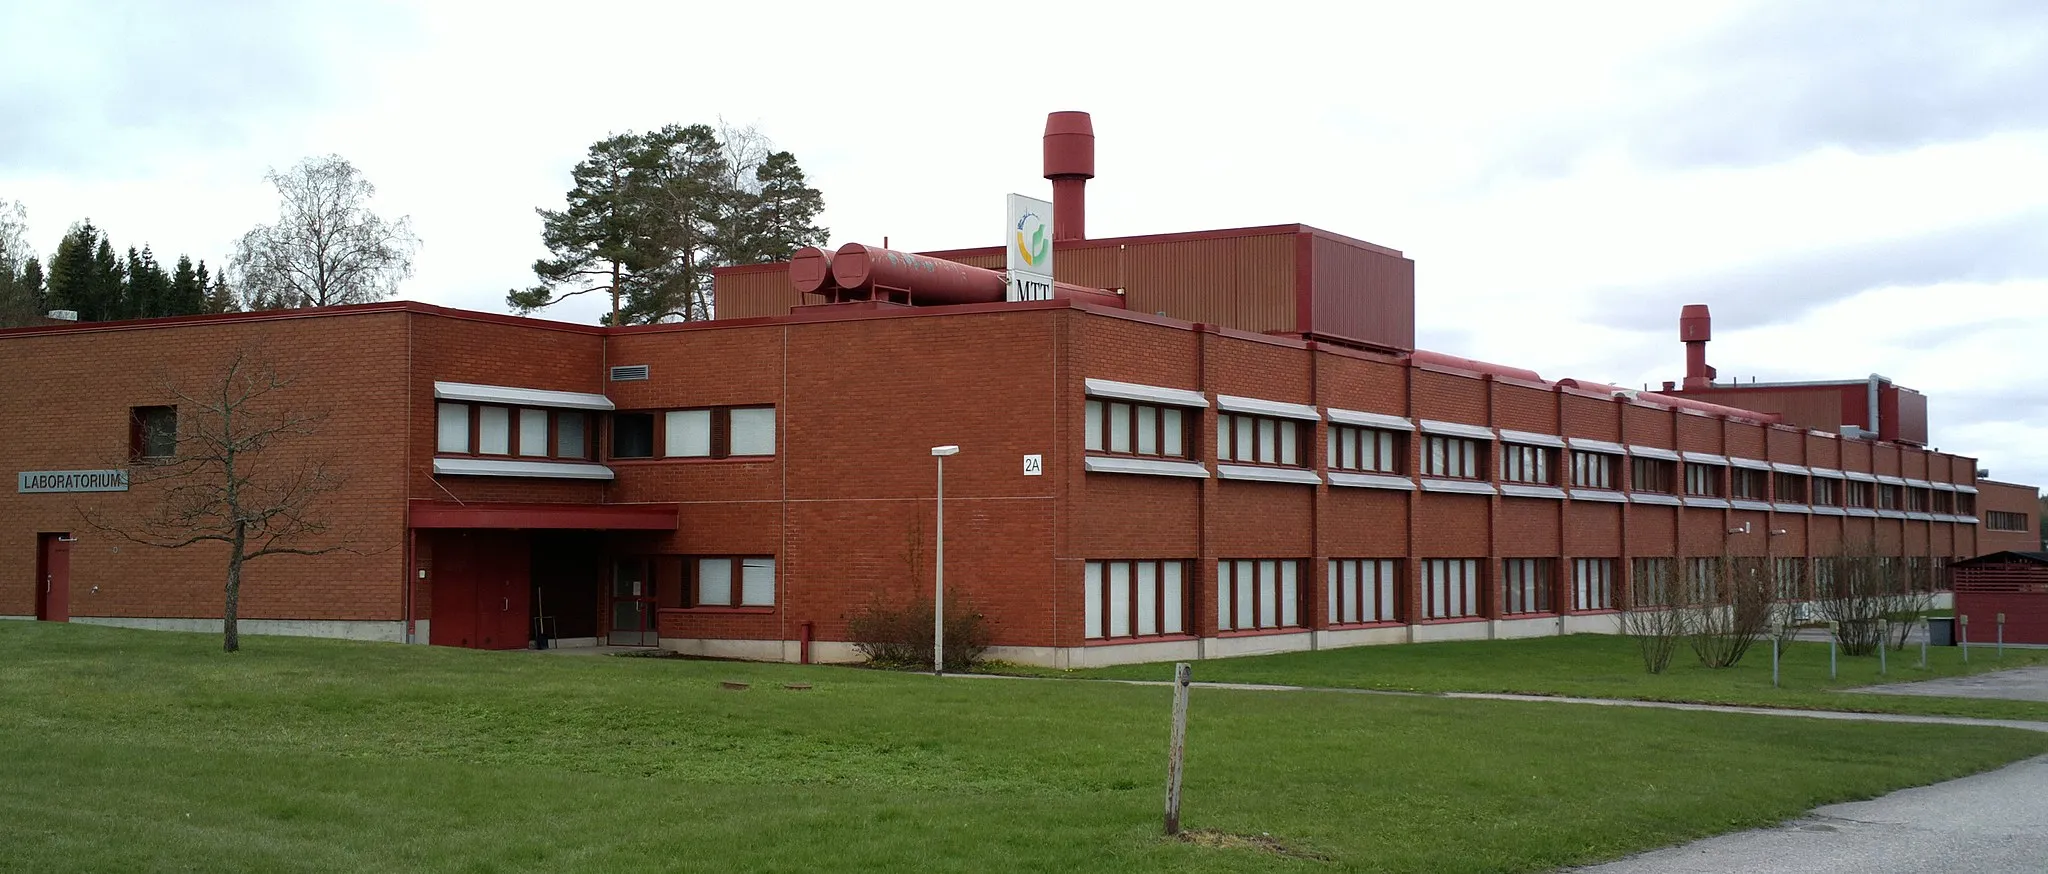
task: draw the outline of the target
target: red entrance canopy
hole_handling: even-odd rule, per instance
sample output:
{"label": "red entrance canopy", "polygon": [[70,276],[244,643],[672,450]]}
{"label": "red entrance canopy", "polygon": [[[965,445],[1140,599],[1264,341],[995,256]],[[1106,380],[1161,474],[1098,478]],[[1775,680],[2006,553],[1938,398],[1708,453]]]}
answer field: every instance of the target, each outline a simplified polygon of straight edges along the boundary
{"label": "red entrance canopy", "polygon": [[611,504],[605,505],[549,503],[528,504],[494,503],[463,504],[417,500],[410,503],[410,526],[414,529],[562,529],[595,530],[675,530],[678,525],[679,505],[674,503]]}

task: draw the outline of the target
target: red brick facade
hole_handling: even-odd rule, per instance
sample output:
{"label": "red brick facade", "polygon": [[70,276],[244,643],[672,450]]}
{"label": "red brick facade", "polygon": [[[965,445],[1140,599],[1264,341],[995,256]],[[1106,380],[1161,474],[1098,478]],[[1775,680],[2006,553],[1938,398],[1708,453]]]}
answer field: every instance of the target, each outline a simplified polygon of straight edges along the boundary
{"label": "red brick facade", "polygon": [[[161,403],[163,382],[200,385],[230,349],[259,349],[299,378],[293,398],[330,414],[319,436],[288,450],[330,457],[349,482],[327,507],[338,526],[359,535],[366,554],[268,558],[251,568],[242,615],[259,620],[358,623],[341,632],[310,624],[289,630],[425,640],[438,603],[500,571],[436,563],[436,552],[473,557],[516,550],[502,610],[558,616],[564,639],[608,635],[614,561],[641,556],[761,556],[775,559],[773,605],[688,607],[680,580],[652,570],[659,639],[675,648],[765,658],[798,658],[801,640],[815,640],[819,658],[845,658],[846,619],[869,602],[899,603],[931,591],[935,445],[962,447],[946,464],[946,583],[986,614],[1009,657],[1076,665],[1176,653],[1200,655],[1387,640],[1609,629],[1613,610],[1572,611],[1573,558],[1614,560],[1614,605],[1626,605],[1630,559],[1736,555],[1808,556],[1866,540],[1898,555],[1945,561],[1987,552],[1970,510],[1975,460],[1690,412],[1562,386],[1413,363],[1408,359],[1054,301],[916,309],[812,309],[781,317],[607,330],[404,304],[0,332],[0,410],[21,426],[11,455],[19,472],[120,467],[130,407]],[[620,412],[773,406],[776,445],[772,457],[623,460],[596,453],[612,480],[436,474],[436,382],[604,395]],[[35,614],[38,534],[72,533],[70,616],[106,620],[218,617],[223,558],[218,550],[157,551],[83,528],[79,507],[134,513],[147,497],[141,494],[0,494],[0,616]],[[1570,453],[1556,438],[1685,453],[1688,460],[1781,473],[1960,496],[1950,512],[1732,502],[1722,499],[1631,500],[1625,455],[1605,495],[1571,494]],[[1203,476],[1091,472],[1086,433],[1091,380],[1200,394],[1201,405],[1184,407],[1188,455]],[[1184,635],[1089,637],[1090,561],[1183,561]],[[423,528],[408,514],[426,504],[464,508],[656,505],[674,510],[674,530],[546,531],[544,515],[500,532]],[[1219,561],[1299,561],[1294,625],[1229,632],[1218,627]],[[1218,412],[1228,403],[1293,409],[1305,465],[1251,465],[1228,479],[1218,459]],[[1335,484],[1327,465],[1333,422],[1346,413],[1403,419],[1397,471],[1370,484]],[[1396,559],[1396,622],[1346,624],[1329,615],[1328,561]],[[1422,621],[1426,559],[1476,559],[1479,610],[1459,620]],[[1482,480],[1450,486],[1422,476],[1428,428],[1483,428]],[[1499,431],[1548,436],[1549,484],[1540,497],[1500,493]],[[1515,557],[1550,560],[1548,613],[1503,621],[1502,563]],[[609,381],[608,366],[647,365],[645,381]],[[1027,455],[1043,458],[1043,475],[1024,475]],[[499,596],[461,594],[465,611]]]}

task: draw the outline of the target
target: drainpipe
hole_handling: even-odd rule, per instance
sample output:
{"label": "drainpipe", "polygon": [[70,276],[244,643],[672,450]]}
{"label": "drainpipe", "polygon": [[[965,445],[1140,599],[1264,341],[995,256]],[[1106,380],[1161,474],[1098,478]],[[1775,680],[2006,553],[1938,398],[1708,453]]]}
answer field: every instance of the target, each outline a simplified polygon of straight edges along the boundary
{"label": "drainpipe", "polygon": [[1879,391],[1880,383],[1890,383],[1889,379],[1877,373],[1872,373],[1869,378],[1869,382],[1867,390],[1867,415],[1866,413],[1868,435],[1870,439],[1878,439],[1880,420],[1879,405]]}

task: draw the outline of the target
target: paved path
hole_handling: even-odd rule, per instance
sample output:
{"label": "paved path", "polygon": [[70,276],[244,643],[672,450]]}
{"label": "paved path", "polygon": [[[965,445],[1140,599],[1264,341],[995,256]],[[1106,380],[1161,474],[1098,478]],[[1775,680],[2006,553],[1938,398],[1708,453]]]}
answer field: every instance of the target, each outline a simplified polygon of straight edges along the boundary
{"label": "paved path", "polygon": [[1719,836],[1577,871],[1589,874],[1914,874],[2039,874],[2048,868],[2048,756],[2021,762],[1996,771],[1926,787],[1903,790],[1874,800],[1826,806],[1784,826]]}
{"label": "paved path", "polygon": [[2036,666],[1968,676],[1866,687],[1854,691],[1878,694],[2010,699],[2027,701],[2048,702],[2048,666]]}
{"label": "paved path", "polygon": [[[1227,690],[1382,695],[1447,699],[1485,700],[1661,709],[1831,720],[1997,727],[2048,732],[2048,722],[2038,721],[1926,715],[1852,712],[1681,703],[1671,702],[1494,693],[1445,692],[1434,693],[1313,687],[1265,684],[1194,682],[1192,687]],[[1170,686],[1170,681],[1102,680],[1133,685]]]}

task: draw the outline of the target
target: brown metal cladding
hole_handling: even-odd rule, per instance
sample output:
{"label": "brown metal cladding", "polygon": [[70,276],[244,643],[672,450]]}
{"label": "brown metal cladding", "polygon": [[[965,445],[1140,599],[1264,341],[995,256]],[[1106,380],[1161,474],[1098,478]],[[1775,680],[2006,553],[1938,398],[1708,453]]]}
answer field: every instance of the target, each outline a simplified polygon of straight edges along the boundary
{"label": "brown metal cladding", "polygon": [[[1844,423],[1864,424],[1850,419],[1846,394],[1863,392],[1864,388],[1859,385],[1850,387],[1854,391],[1846,393],[1842,386],[1822,386],[1787,388],[1760,388],[1754,389],[1730,387],[1712,389],[1671,392],[1672,396],[1725,405],[1758,412],[1779,414],[1785,423],[1833,433]],[[1858,413],[1865,405],[1859,402],[1854,405]]]}
{"label": "brown metal cladding", "polygon": [[720,319],[727,319],[785,315],[795,306],[824,302],[822,297],[804,295],[792,286],[786,264],[764,265],[775,269],[745,269],[725,271],[718,274],[715,281],[715,316]]}
{"label": "brown metal cladding", "polygon": [[1311,232],[1310,265],[1311,325],[1305,328],[1317,334],[1403,350],[1414,349],[1415,293],[1414,261],[1376,248],[1364,248],[1334,237]]}
{"label": "brown metal cladding", "polygon": [[1278,234],[1266,236],[1184,240],[1127,246],[1124,251],[1124,273],[1127,308],[1137,312],[1158,313],[1192,322],[1216,324],[1253,332],[1293,332],[1296,328],[1294,235]]}

